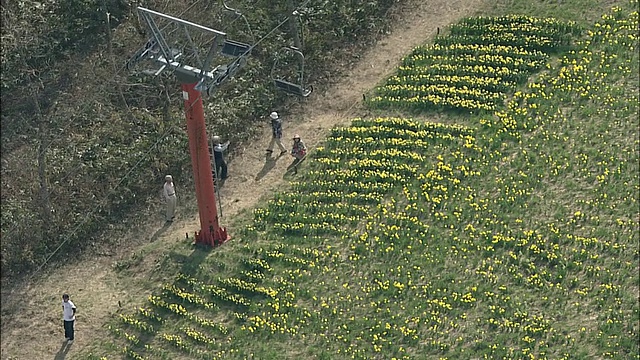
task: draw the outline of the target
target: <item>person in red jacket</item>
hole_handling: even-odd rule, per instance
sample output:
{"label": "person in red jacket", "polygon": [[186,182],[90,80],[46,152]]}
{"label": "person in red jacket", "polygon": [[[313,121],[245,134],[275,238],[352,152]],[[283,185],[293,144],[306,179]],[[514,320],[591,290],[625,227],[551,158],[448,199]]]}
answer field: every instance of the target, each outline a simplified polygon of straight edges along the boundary
{"label": "person in red jacket", "polygon": [[307,149],[303,141],[301,140],[300,135],[296,134],[293,138],[294,141],[293,146],[291,151],[291,155],[296,158],[297,162],[299,162],[306,156],[307,150]]}

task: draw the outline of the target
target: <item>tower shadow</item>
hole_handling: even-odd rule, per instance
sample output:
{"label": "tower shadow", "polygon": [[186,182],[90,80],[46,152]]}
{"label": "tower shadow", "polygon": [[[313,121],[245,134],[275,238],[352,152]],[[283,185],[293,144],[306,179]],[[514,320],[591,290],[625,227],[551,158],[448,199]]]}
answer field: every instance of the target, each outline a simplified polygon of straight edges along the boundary
{"label": "tower shadow", "polygon": [[[199,270],[202,264],[209,255],[218,249],[206,245],[192,244],[192,249],[191,254],[187,255],[174,251],[169,252],[168,255],[179,267],[178,273],[183,274],[196,274]],[[143,336],[140,336],[138,346],[143,347],[153,341],[155,335],[151,334],[147,334]],[[53,360],[64,360],[68,349],[64,349],[65,343]],[[163,328],[167,325],[159,325],[159,328]],[[170,282],[170,284],[175,284],[176,280]]]}

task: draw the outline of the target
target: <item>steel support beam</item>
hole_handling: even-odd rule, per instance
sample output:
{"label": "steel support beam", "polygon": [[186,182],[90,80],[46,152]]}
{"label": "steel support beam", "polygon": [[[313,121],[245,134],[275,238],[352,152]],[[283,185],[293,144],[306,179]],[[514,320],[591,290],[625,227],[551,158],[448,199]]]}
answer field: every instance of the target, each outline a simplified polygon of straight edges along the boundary
{"label": "steel support beam", "polygon": [[192,161],[193,174],[201,227],[200,232],[195,233],[195,243],[200,244],[218,246],[229,239],[226,229],[219,226],[214,186],[213,182],[210,156],[209,152],[201,93],[195,89],[195,83],[182,83],[182,87],[189,142],[189,148]]}

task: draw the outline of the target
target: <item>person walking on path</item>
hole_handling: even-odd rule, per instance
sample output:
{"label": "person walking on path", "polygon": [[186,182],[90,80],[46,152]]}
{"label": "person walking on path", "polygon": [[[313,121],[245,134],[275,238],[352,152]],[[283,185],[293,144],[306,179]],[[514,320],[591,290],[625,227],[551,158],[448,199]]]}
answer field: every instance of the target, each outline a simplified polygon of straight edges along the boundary
{"label": "person walking on path", "polygon": [[306,156],[307,150],[307,149],[303,141],[301,140],[300,135],[296,134],[293,138],[294,141],[293,146],[291,151],[291,155],[299,162]]}
{"label": "person walking on path", "polygon": [[74,326],[76,310],[76,306],[74,304],[70,299],[68,294],[62,294],[63,321],[65,336],[65,338],[68,342],[68,344],[72,344],[74,340]]}
{"label": "person walking on path", "polygon": [[164,193],[164,197],[166,202],[166,222],[172,222],[175,217],[175,211],[177,202],[177,198],[174,185],[172,175],[165,175]]}
{"label": "person walking on path", "polygon": [[281,139],[282,137],[282,121],[275,111],[270,114],[271,125],[272,129],[272,138],[266,151],[268,155],[269,154],[273,153],[274,144],[277,144],[281,151],[281,155],[287,153],[287,151],[283,144]]}
{"label": "person walking on path", "polygon": [[228,147],[231,141],[228,141],[222,145],[220,136],[215,135],[217,136],[213,136],[212,141],[214,145],[213,152],[213,157],[215,168],[214,178],[215,180],[215,176],[219,176],[221,180],[226,180],[228,176],[227,171],[227,166],[226,162],[224,158],[224,152]]}

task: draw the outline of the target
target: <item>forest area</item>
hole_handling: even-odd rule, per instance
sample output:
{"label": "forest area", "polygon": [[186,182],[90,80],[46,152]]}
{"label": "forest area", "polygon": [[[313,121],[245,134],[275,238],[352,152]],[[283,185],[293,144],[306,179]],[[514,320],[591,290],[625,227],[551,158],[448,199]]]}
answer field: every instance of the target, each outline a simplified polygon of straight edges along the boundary
{"label": "forest area", "polygon": [[[166,172],[191,181],[190,163],[179,84],[169,72],[153,77],[126,70],[124,63],[151,37],[135,10],[141,6],[226,31],[230,38],[245,41],[260,40],[247,65],[213,98],[207,99],[205,111],[208,131],[226,134],[233,144],[240,144],[254,136],[263,117],[270,112],[274,103],[285,104],[292,100],[277,91],[269,77],[277,50],[295,43],[290,26],[280,26],[293,5],[299,15],[295,18],[308,72],[305,76],[320,91],[338,77],[334,63],[346,68],[357,59],[358,51],[387,31],[389,14],[401,0],[349,1],[310,0],[302,2],[257,0],[178,3],[166,1],[79,0],[2,2],[2,133],[1,137],[2,227],[2,280],[13,280],[74,253],[86,251],[102,241],[101,234],[115,224],[132,227],[146,215]],[[238,15],[225,10],[225,5],[241,11],[247,21],[238,21]],[[290,70],[295,77],[295,64]]]}

